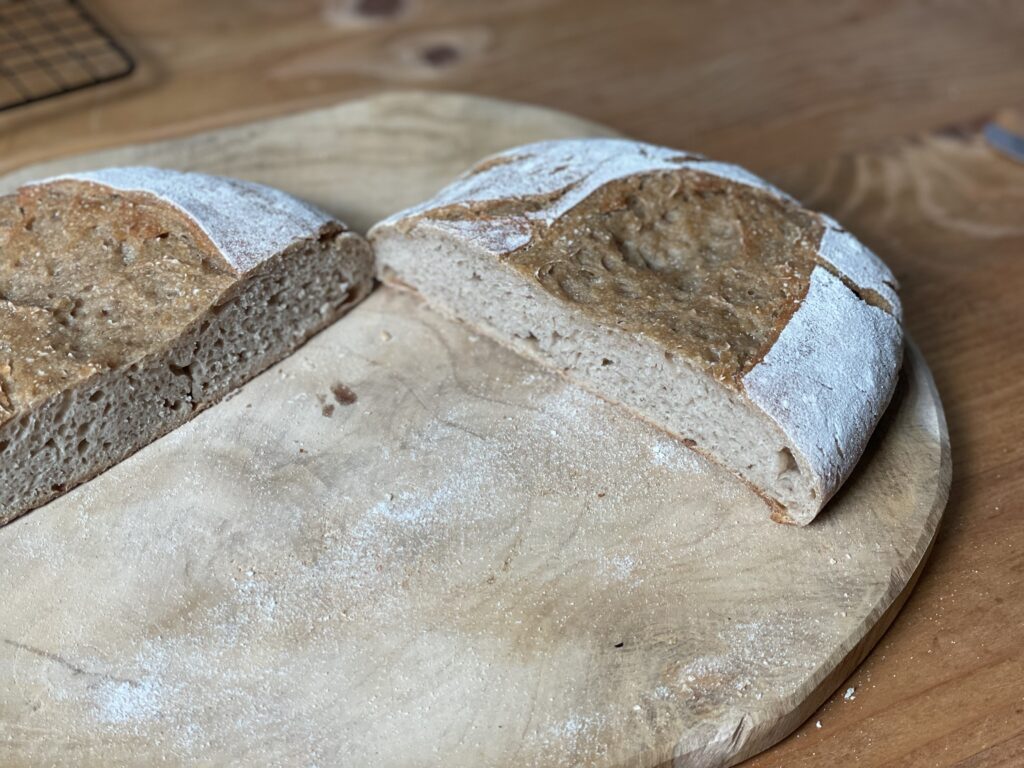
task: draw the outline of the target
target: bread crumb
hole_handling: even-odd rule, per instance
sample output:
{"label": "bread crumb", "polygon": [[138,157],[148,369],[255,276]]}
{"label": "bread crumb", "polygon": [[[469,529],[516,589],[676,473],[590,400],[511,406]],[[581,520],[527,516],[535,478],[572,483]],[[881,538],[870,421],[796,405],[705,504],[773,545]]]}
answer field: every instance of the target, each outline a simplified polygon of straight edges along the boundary
{"label": "bread crumb", "polygon": [[819,719],[817,722],[816,720],[815,726],[817,729],[821,729],[822,727],[822,723]]}
{"label": "bread crumb", "polygon": [[337,381],[331,388],[331,392],[336,402],[340,405],[347,406],[355,403],[358,399],[356,393],[349,387]]}
{"label": "bread crumb", "polygon": [[855,687],[848,687],[844,694],[844,700],[848,701],[852,701],[856,699],[855,692]]}

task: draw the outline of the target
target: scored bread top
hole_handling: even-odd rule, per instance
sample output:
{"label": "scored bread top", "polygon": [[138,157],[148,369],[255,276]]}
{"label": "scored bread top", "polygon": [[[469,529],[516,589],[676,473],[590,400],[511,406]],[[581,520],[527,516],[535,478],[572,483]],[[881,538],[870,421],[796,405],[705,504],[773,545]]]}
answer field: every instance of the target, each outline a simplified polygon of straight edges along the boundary
{"label": "scored bread top", "polygon": [[326,214],[277,190],[227,179],[148,168],[116,168],[34,183],[0,199],[0,424],[33,404],[95,374],[134,362],[177,336],[208,309],[218,304],[246,272],[298,241],[345,229]]}
{"label": "scored bread top", "polygon": [[[610,182],[637,175],[668,171],[686,171],[722,182],[722,189],[745,187],[776,199],[791,211],[804,211],[791,196],[740,166],[709,160],[703,156],[625,139],[571,139],[538,142],[511,149],[482,160],[428,201],[398,212],[377,224],[371,232],[391,225],[407,231],[418,221],[459,235],[498,257],[524,248],[562,216]],[[815,213],[825,231],[817,255],[860,287],[875,293],[889,305],[885,307],[898,317],[901,311],[894,276],[885,264],[828,216]]]}
{"label": "scored bread top", "polygon": [[820,265],[812,270],[807,294],[763,358],[742,379],[744,393],[779,425],[804,457],[821,484],[824,503],[838,488],[854,468],[894,390],[902,360],[903,340],[901,325],[892,315],[859,299],[841,280]]}
{"label": "scored bread top", "polygon": [[314,236],[327,224],[339,231],[345,228],[324,211],[277,189],[259,184],[220,176],[150,167],[117,167],[67,174],[26,185],[35,186],[70,181],[91,183],[122,192],[152,195],[182,212],[203,232],[233,271],[242,274],[296,242]]}
{"label": "scored bread top", "polygon": [[671,355],[679,355],[732,389],[743,393],[777,424],[819,477],[823,499],[832,495],[851,470],[893,392],[902,356],[901,310],[894,277],[884,263],[829,217],[802,208],[793,198],[743,169],[674,150],[626,140],[588,139],[542,142],[513,149],[480,162],[429,201],[391,217],[370,230],[371,240],[390,229],[410,234],[434,232],[452,237],[503,263],[599,324],[655,340]]}

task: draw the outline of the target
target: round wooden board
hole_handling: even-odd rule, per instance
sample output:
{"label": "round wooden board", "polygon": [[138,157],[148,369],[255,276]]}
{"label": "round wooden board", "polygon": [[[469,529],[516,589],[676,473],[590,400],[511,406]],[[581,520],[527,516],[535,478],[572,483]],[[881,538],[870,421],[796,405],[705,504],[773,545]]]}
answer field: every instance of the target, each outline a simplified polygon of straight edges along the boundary
{"label": "round wooden board", "polygon": [[[743,486],[658,431],[426,309],[411,295],[380,289],[355,311],[223,403],[86,485],[0,530],[0,761],[4,766],[223,765],[327,766],[346,765],[729,765],[785,737],[843,680],[891,621],[927,555],[947,497],[951,460],[942,409],[926,365],[911,344],[896,398],[852,480],[820,519],[804,530],[772,524],[764,505]],[[69,158],[18,172],[0,182],[6,190],[28,177],[113,163],[148,163],[225,173],[275,184],[330,209],[359,227],[428,195],[478,157],[507,146],[543,138],[611,132],[546,110],[457,95],[394,94],[174,141]],[[359,397],[347,406],[331,393],[341,383]]]}

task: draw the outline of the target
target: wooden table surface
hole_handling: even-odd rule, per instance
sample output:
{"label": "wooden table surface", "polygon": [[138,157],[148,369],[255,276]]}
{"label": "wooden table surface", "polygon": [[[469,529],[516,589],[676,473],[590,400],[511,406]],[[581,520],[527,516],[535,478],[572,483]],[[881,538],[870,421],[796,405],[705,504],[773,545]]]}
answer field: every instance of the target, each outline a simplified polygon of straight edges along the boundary
{"label": "wooden table surface", "polygon": [[381,90],[414,87],[464,91],[541,104],[603,122],[631,135],[739,162],[773,179],[813,206],[838,216],[888,261],[901,281],[908,327],[929,361],[945,404],[954,454],[954,482],[944,527],[916,591],[880,645],[836,695],[793,736],[748,764],[752,766],[1024,766],[1024,528],[1019,517],[1024,486],[1024,165],[994,151],[978,132],[990,119],[1019,130],[1024,96],[1024,5],[991,0],[893,2],[731,1],[613,3],[609,0],[523,0],[485,3],[471,0],[345,0],[211,3],[204,0],[148,0],[93,0],[87,3],[141,63],[131,79],[0,114],[0,170],[52,156],[186,132],[329,103]]}

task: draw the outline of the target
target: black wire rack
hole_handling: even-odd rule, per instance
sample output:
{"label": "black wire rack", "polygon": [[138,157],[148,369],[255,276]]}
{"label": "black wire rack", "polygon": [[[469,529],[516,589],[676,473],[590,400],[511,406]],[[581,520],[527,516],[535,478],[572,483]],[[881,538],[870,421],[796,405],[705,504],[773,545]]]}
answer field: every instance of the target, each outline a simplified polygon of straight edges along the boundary
{"label": "black wire rack", "polygon": [[76,0],[0,0],[0,111],[6,110],[125,77],[134,70],[135,64],[129,54],[116,42]]}

